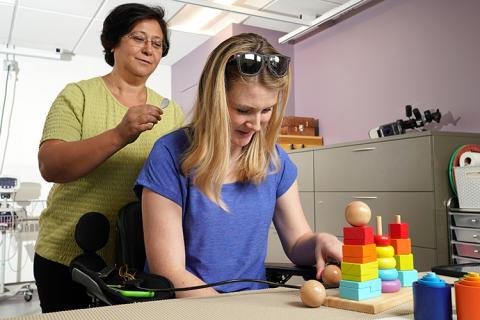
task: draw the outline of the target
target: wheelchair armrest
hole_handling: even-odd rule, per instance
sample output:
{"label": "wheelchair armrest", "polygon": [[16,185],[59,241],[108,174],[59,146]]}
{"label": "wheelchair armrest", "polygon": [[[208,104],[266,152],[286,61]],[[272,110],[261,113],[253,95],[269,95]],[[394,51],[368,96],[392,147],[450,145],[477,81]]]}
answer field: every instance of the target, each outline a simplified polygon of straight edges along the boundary
{"label": "wheelchair armrest", "polygon": [[107,305],[112,305],[111,301],[105,296],[102,290],[97,281],[95,281],[92,277],[81,270],[79,268],[73,267],[71,271],[72,279],[76,282],[84,286],[89,294],[95,297]]}
{"label": "wheelchair armrest", "polygon": [[316,275],[316,268],[313,266],[298,266],[291,263],[265,263],[266,272],[266,276],[267,280],[274,282],[282,283],[286,283],[292,276],[302,276],[306,280],[315,279]]}

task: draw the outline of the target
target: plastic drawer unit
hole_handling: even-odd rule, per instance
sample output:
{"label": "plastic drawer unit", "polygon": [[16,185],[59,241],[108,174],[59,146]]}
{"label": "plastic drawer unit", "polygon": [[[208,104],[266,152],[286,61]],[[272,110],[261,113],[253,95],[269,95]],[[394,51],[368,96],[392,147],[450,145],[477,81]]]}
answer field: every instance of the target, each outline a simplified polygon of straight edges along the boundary
{"label": "plastic drawer unit", "polygon": [[454,263],[461,263],[480,262],[480,209],[462,209],[458,208],[457,201],[454,197],[447,202],[447,207],[449,218],[449,233],[451,262]]}

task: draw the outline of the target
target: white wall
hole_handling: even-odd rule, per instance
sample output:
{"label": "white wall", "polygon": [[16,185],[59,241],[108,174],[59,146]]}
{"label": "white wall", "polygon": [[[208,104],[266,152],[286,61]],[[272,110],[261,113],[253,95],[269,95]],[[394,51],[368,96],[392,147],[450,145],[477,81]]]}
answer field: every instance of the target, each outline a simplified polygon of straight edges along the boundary
{"label": "white wall", "polygon": [[[6,156],[3,170],[0,174],[6,174],[15,175],[22,182],[32,182],[41,183],[42,187],[41,194],[41,199],[45,199],[51,186],[42,179],[38,170],[37,157],[38,146],[41,136],[45,119],[52,102],[67,83],[106,74],[110,71],[110,67],[102,59],[83,56],[75,56],[72,61],[61,61],[21,57],[17,58],[19,68],[16,92],[12,107],[12,94],[15,75],[10,72],[10,81],[0,143],[0,154],[3,156],[10,112],[12,112],[8,144],[6,150]],[[171,67],[160,65],[149,80],[147,85],[166,97],[171,98]],[[6,71],[0,70],[0,105],[3,100],[4,94]],[[0,64],[5,59],[5,55],[0,55]]]}
{"label": "white wall", "polygon": [[[10,72],[6,101],[0,140],[0,166],[5,155],[4,165],[0,175],[12,175],[18,178],[22,188],[17,197],[28,199],[36,198],[37,201],[46,200],[51,184],[44,181],[38,171],[37,153],[45,119],[52,102],[67,83],[102,75],[108,73],[111,68],[100,58],[81,56],[76,56],[70,61],[62,61],[23,57],[16,57],[19,69],[16,85],[15,98],[13,94],[15,73]],[[6,278],[7,282],[29,281],[33,279],[31,264],[28,259],[27,249],[31,254],[32,242],[35,238],[30,235],[22,240],[16,232],[15,238],[11,235],[6,244],[10,248],[7,261],[13,268],[7,267]],[[148,86],[165,96],[171,99],[171,67],[160,65],[148,81]],[[0,115],[5,94],[6,77],[7,73],[3,68],[3,62],[7,57],[0,54]],[[38,205],[33,204],[27,207],[31,215],[38,215],[44,203]],[[19,262],[23,268],[20,277],[14,270],[18,269]],[[15,251],[21,250],[22,261],[18,261],[18,256]],[[0,249],[3,240],[0,238]]]}

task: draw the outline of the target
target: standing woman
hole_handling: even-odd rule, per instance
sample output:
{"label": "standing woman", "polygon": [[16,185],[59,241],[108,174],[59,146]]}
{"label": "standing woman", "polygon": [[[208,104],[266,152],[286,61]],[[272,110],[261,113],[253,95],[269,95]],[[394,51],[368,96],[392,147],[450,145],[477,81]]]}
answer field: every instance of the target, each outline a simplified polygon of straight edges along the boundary
{"label": "standing woman", "polygon": [[[280,54],[261,36],[254,34],[240,34],[224,41],[211,53],[201,75],[192,123],[159,139],[152,150],[139,176],[135,189],[142,202],[145,246],[149,271],[169,278],[176,287],[186,287],[232,279],[265,279],[264,261],[266,256],[268,232],[272,220],[279,234],[284,250],[291,261],[299,265],[316,265],[318,279],[322,273],[326,259],[330,257],[340,261],[342,257],[341,244],[333,235],[312,232],[306,220],[300,201],[296,179],[298,171],[287,155],[276,143],[287,101],[290,83],[289,58]],[[236,283],[198,290],[177,292],[177,297],[213,295],[217,293],[264,288],[262,283]]]}
{"label": "standing woman", "polygon": [[178,105],[166,99],[146,86],[146,82],[170,48],[163,8],[131,3],[118,6],[105,19],[101,36],[106,62],[114,68],[106,75],[67,85],[54,101],[46,120],[38,154],[40,171],[44,179],[54,183],[49,195],[46,209],[42,212],[34,262],[34,273],[43,313],[88,307],[89,299],[83,287],[72,281],[69,269],[70,262],[82,252],[74,240],[74,232],[77,221],[85,212],[94,211],[103,213],[111,223],[109,243],[98,253],[110,264],[114,264],[115,219],[120,208],[136,199],[131,187],[155,141],[161,136],[181,126],[184,120],[183,113]]}

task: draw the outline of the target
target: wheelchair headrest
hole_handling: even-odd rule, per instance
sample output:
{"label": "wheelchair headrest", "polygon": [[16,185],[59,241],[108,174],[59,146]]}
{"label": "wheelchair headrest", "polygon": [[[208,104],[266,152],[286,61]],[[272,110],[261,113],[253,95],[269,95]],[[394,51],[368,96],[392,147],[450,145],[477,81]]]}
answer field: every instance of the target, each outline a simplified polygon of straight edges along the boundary
{"label": "wheelchair headrest", "polygon": [[81,217],[78,222],[76,226],[75,233],[75,239],[78,245],[84,252],[89,253],[95,252],[100,249],[104,247],[107,242],[109,237],[110,225],[109,221],[103,214],[96,212],[88,212]]}

